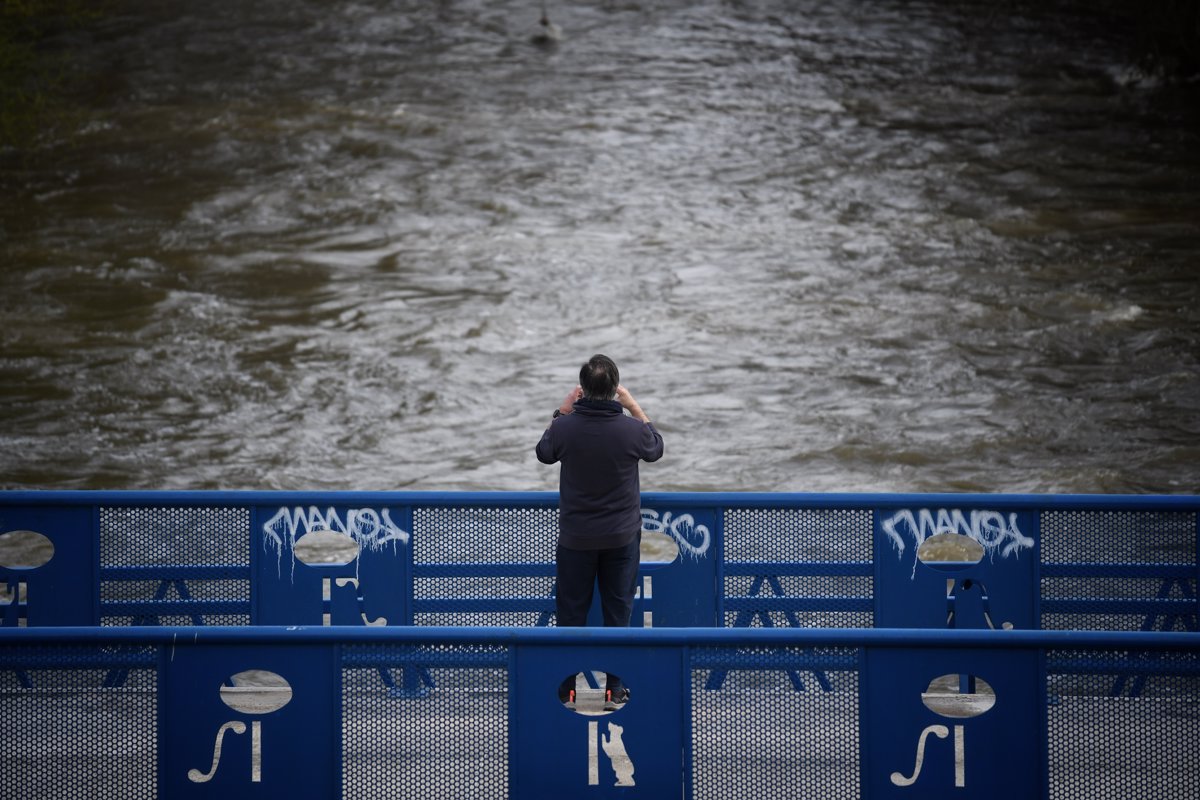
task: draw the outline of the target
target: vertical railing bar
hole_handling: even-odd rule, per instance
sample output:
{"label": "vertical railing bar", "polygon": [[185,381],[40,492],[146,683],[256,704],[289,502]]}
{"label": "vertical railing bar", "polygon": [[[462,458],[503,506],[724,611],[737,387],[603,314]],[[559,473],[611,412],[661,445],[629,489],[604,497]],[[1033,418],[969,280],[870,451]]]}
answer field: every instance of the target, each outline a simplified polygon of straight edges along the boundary
{"label": "vertical railing bar", "polygon": [[402,598],[402,616],[405,625],[415,626],[415,545],[417,534],[415,529],[416,513],[416,504],[408,503],[403,506],[405,518],[404,524],[409,534],[409,540],[408,547],[404,548],[403,562],[404,578],[406,585]]}
{"label": "vertical railing bar", "polygon": [[685,644],[680,647],[680,653],[683,697],[681,703],[681,718],[683,754],[683,770],[684,800],[694,800],[693,708],[694,702],[694,684],[691,666],[692,662],[690,645]]}
{"label": "vertical railing bar", "polygon": [[[1036,767],[1040,770],[1040,778],[1039,782],[1044,800],[1048,800],[1050,796],[1049,745],[1049,715],[1051,707],[1048,693],[1047,648],[1041,646],[1038,650],[1038,683],[1037,687],[1039,702],[1042,712],[1039,716],[1039,762]],[[1041,619],[1035,615],[1035,619]]]}
{"label": "vertical railing bar", "polygon": [[262,603],[263,599],[263,592],[258,590],[258,581],[259,559],[263,557],[259,552],[263,547],[263,528],[259,521],[258,505],[247,506],[250,513],[250,539],[246,545],[250,548],[250,625],[258,625],[263,615]]}
{"label": "vertical railing bar", "polygon": [[343,642],[333,641],[329,655],[332,665],[333,718],[334,731],[333,736],[334,743],[331,769],[333,785],[329,796],[345,797],[344,763],[345,757],[344,728],[345,709],[344,705],[345,701],[343,659]]}
{"label": "vertical railing bar", "polygon": [[1193,556],[1195,563],[1195,573],[1194,577],[1195,583],[1193,618],[1196,626],[1193,630],[1200,631],[1200,509],[1195,514],[1195,539],[1193,552]]}
{"label": "vertical railing bar", "polygon": [[1035,548],[1032,557],[1032,581],[1033,597],[1032,620],[1036,630],[1042,628],[1042,592],[1041,588],[1042,558],[1042,544],[1043,518],[1046,512],[1044,509],[1034,509],[1035,513],[1029,515],[1035,520],[1036,528],[1032,533],[1035,543]]}
{"label": "vertical railing bar", "polygon": [[261,531],[259,511],[259,505],[247,505],[248,520],[247,545],[249,558],[250,578],[249,596],[250,606],[250,625],[256,625],[261,617],[261,594],[257,588],[260,582],[254,579],[258,574],[261,545]]}
{"label": "vertical railing bar", "polygon": [[157,658],[155,685],[156,720],[154,737],[156,787],[155,798],[166,798],[165,788],[167,784],[166,765],[166,755],[168,748],[162,738],[162,733],[171,729],[166,714],[166,699],[169,688],[169,665],[168,648],[174,646],[166,643],[161,643],[156,646]]}
{"label": "vertical railing bar", "polygon": [[869,800],[866,795],[870,784],[869,780],[866,743],[870,740],[869,731],[869,716],[865,713],[868,678],[867,667],[867,646],[860,644],[857,648],[857,685],[858,695],[856,705],[858,732],[858,774],[859,788],[858,797],[864,800]]}
{"label": "vertical railing bar", "polygon": [[101,570],[101,553],[100,508],[98,504],[92,504],[91,509],[91,529],[90,544],[92,555],[92,607],[90,616],[93,625],[101,626],[102,591],[100,574]]}
{"label": "vertical railing bar", "polygon": [[715,554],[715,584],[713,588],[715,596],[715,618],[712,623],[716,627],[725,627],[725,554],[726,550],[725,541],[725,529],[726,515],[729,511],[729,505],[722,503],[715,506],[714,522]]}
{"label": "vertical railing bar", "polygon": [[517,731],[520,723],[519,716],[516,712],[515,696],[517,683],[517,653],[519,646],[516,642],[508,642],[506,646],[508,661],[506,673],[507,692],[506,696],[507,738],[506,744],[507,764],[506,774],[507,784],[506,797],[520,797],[520,782],[518,773],[514,743],[518,738]]}

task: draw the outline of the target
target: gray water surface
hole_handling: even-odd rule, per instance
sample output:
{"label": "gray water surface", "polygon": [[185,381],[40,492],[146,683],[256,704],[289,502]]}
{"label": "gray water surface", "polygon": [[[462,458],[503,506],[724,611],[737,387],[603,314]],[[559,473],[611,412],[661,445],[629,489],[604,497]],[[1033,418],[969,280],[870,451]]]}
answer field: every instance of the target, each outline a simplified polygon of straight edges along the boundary
{"label": "gray water surface", "polygon": [[31,154],[0,153],[0,486],[45,488],[554,490],[558,470],[537,464],[532,447],[587,356],[605,351],[666,439],[666,458],[642,469],[644,490],[1200,492],[1200,125],[1191,109],[1197,87],[1165,88],[1131,74],[1117,42],[1083,16],[954,2],[584,1],[549,6],[565,37],[554,49],[531,45],[538,3],[283,0],[124,3],[111,16],[69,41],[88,80],[80,124]]}

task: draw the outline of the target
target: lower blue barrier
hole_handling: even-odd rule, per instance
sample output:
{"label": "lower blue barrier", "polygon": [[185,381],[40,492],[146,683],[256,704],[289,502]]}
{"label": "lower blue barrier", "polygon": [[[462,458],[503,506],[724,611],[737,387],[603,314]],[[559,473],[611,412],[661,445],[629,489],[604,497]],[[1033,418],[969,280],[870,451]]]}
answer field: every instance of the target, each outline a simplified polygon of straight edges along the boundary
{"label": "lower blue barrier", "polygon": [[[1200,637],[1193,633],[999,630],[730,628],[574,629],[494,627],[73,627],[0,630],[0,798],[242,798],[313,797],[372,798],[987,798],[1200,798]],[[607,710],[601,693],[607,672],[632,690],[628,703]],[[577,691],[573,709],[559,701],[558,687],[573,674]]]}

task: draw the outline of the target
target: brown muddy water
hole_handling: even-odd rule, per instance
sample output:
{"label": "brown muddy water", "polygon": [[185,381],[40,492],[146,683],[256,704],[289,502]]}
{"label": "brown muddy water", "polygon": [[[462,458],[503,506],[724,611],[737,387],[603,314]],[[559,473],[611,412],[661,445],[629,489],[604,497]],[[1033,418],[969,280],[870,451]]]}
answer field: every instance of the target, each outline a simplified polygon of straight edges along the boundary
{"label": "brown muddy water", "polygon": [[949,2],[587,1],[548,6],[564,37],[550,48],[529,42],[541,9],[534,2],[281,1],[114,2],[111,16],[61,42],[87,77],[76,126],[28,152],[0,154],[0,488],[550,490],[558,472],[536,463],[532,447],[585,357],[605,351],[666,438],[666,458],[643,469],[644,490],[1127,492],[1195,493],[1200,485],[1200,141],[1195,86],[1165,87],[1129,71],[1117,40],[1085,15]]}

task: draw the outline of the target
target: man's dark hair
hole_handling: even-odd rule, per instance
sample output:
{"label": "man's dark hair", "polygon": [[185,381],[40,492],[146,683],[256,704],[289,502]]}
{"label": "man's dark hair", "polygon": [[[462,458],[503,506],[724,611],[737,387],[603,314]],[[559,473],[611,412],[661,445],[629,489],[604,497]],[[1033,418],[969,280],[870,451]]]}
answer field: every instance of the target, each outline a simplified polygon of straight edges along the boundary
{"label": "man's dark hair", "polygon": [[603,354],[596,354],[583,365],[580,371],[580,384],[585,398],[592,400],[611,400],[615,395],[619,382],[619,371],[614,361]]}

